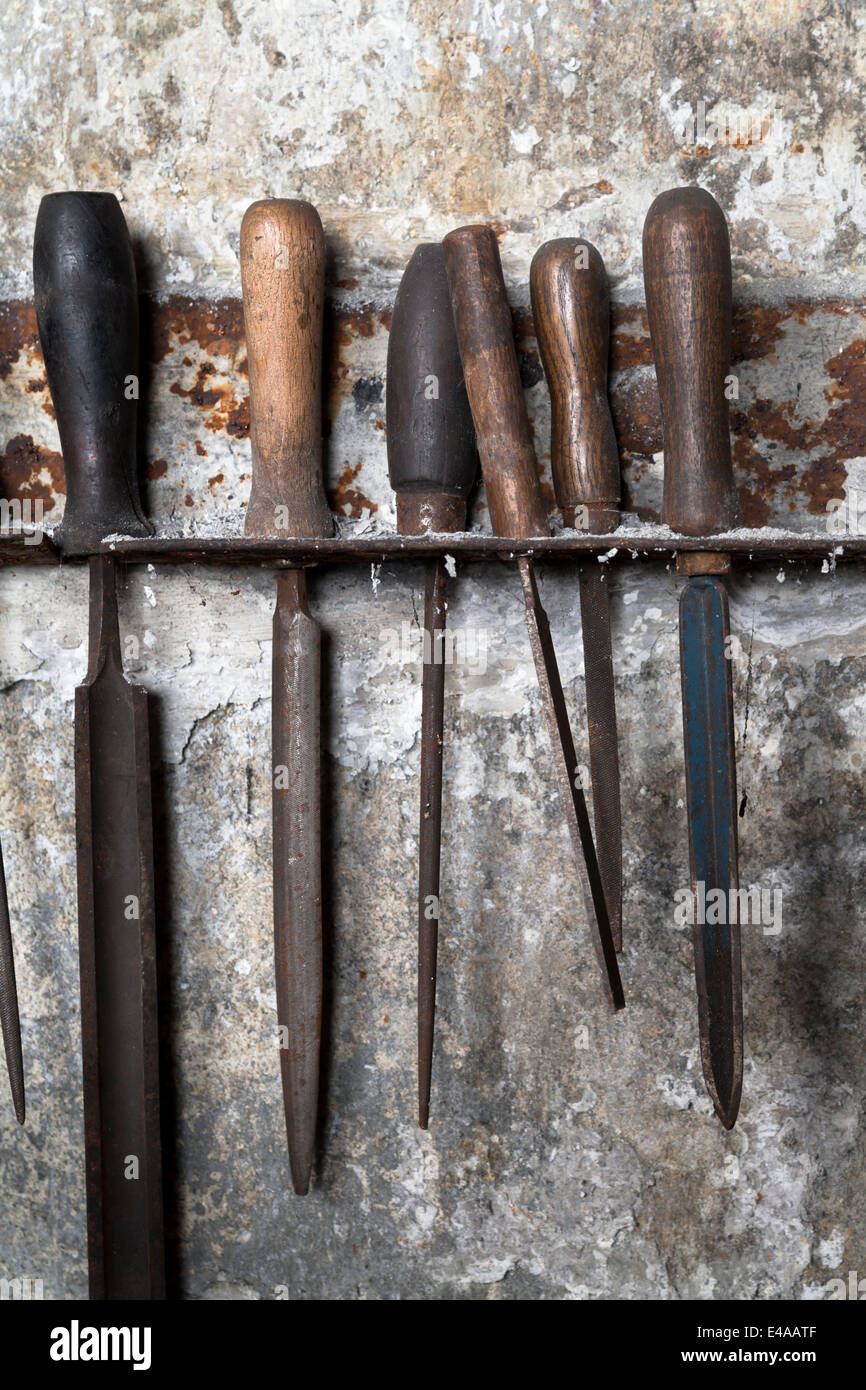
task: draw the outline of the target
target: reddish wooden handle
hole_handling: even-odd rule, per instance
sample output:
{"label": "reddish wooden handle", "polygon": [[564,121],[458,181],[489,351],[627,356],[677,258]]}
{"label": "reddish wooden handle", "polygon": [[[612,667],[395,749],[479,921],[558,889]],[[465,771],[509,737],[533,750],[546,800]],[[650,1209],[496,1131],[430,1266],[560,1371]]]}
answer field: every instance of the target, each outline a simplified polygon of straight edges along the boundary
{"label": "reddish wooden handle", "polygon": [[646,301],[664,423],[664,480],[663,521],[685,535],[709,535],[738,525],[739,508],[733,477],[725,380],[729,370],[732,303],[730,248],[726,219],[716,200],[702,188],[690,187],[667,191],[656,198],[647,215],[642,239]]}
{"label": "reddish wooden handle", "polygon": [[250,205],[243,219],[240,240],[240,259],[249,371],[253,471],[251,496],[245,523],[247,536],[315,537],[332,535],[334,529],[322,482],[321,397],[325,245],[323,229],[317,211],[307,202],[291,200],[264,200]]}
{"label": "reddish wooden handle", "polygon": [[489,225],[473,225],[454,230],[444,238],[443,245],[457,336],[475,428],[493,530],[497,535],[515,538],[549,535],[549,523],[538,477],[537,466],[520,375],[496,237]]}
{"label": "reddish wooden handle", "polygon": [[583,527],[599,534],[614,530],[619,522],[620,475],[619,457],[607,393],[610,320],[607,278],[602,257],[590,243],[576,238],[564,238],[546,242],[535,254],[530,269],[530,288],[536,335],[551,397],[551,463],[557,502],[567,526],[574,526],[578,511]]}

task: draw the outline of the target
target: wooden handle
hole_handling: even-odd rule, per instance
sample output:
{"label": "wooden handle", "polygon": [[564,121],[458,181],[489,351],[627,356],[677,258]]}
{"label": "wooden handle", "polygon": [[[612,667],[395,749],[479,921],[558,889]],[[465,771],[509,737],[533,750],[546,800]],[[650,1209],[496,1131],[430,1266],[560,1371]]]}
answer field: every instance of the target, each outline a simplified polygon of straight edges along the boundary
{"label": "wooden handle", "polygon": [[729,236],[725,216],[713,196],[699,188],[674,189],[657,196],[647,215],[642,239],[646,301],[664,425],[664,478],[663,519],[672,529],[687,535],[710,535],[739,525],[739,508],[733,477],[725,381],[730,365],[732,294]]}
{"label": "wooden handle", "polygon": [[133,255],[126,222],[116,197],[109,193],[63,192],[42,197],[37,217],[34,241],[34,287],[39,335],[58,426],[66,474],[67,503],[56,538],[65,554],[84,554],[94,551],[103,537],[115,533],[142,537],[153,532],[141,509],[136,468],[136,429],[139,388],[138,361],[138,303]]}
{"label": "wooden handle", "polygon": [[443,247],[456,329],[476,434],[493,530],[496,535],[515,538],[549,535],[549,523],[539,481],[532,438],[521,381],[496,237],[489,225],[471,225],[453,231],[444,238]]}
{"label": "wooden handle", "polygon": [[620,475],[619,457],[607,393],[610,322],[608,285],[603,260],[592,244],[578,238],[564,238],[546,242],[534,255],[530,272],[530,289],[537,341],[551,397],[551,463],[557,502],[567,526],[573,526],[579,509],[583,528],[601,534],[614,530],[619,522]]}
{"label": "wooden handle", "polygon": [[386,414],[389,477],[397,496],[398,531],[403,534],[462,530],[465,524],[466,500],[476,478],[477,458],[474,429],[458,349],[442,246],[438,242],[417,246],[404,272],[393,309],[387,360]]}
{"label": "wooden handle", "polygon": [[253,468],[251,496],[245,526],[246,535],[297,538],[330,536],[334,529],[322,482],[321,393],[324,293],[325,241],[319,214],[308,202],[293,200],[266,200],[253,203],[246,211],[241,228],[240,253],[244,316],[249,366],[251,433]]}

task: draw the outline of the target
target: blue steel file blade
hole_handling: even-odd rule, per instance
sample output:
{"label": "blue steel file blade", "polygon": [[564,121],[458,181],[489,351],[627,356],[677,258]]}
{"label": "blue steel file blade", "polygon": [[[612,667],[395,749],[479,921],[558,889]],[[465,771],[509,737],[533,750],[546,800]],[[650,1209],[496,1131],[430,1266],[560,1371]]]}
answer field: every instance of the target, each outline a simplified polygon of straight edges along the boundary
{"label": "blue steel file blade", "polygon": [[[723,583],[710,576],[696,576],[685,585],[680,598],[680,648],[692,890],[695,915],[693,931],[702,1064],[707,1087],[719,1120],[729,1130],[736,1120],[742,1090],[743,1052],[742,991],[739,920],[731,890],[738,890],[736,783],[731,665],[727,652],[729,627],[727,595]],[[721,890],[723,897],[709,897],[713,890]]]}

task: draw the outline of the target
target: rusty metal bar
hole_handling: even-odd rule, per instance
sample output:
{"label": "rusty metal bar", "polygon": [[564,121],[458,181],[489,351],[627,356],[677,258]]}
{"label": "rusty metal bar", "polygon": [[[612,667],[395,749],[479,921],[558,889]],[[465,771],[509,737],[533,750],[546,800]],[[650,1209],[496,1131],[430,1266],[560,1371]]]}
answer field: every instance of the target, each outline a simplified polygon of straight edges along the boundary
{"label": "rusty metal bar", "polygon": [[[613,552],[634,558],[670,560],[683,553],[708,551],[729,554],[747,562],[817,559],[848,561],[866,557],[866,536],[834,536],[815,534],[746,537],[741,531],[710,537],[661,536],[630,533],[604,535],[561,535],[523,540],[471,533],[431,536],[404,536],[398,535],[296,540],[292,539],[143,537],[101,541],[99,551],[123,563],[186,564],[248,564],[271,568],[317,565],[382,563],[447,555],[469,560],[493,558],[513,559],[525,554],[542,560],[561,560]],[[20,536],[0,533],[0,564],[56,564],[68,562],[50,536],[44,535],[38,545],[27,545]]]}
{"label": "rusty metal bar", "polygon": [[[510,559],[525,555],[547,560],[613,552],[644,558],[660,557],[669,560],[684,552],[704,552],[710,547],[707,537],[577,536],[522,540],[466,533],[447,537],[405,537],[390,535],[374,539],[360,538],[269,542],[219,538],[196,541],[170,538],[153,541],[134,539],[103,543],[102,550],[128,563],[251,563],[269,567],[353,563],[377,563],[417,559],[448,554],[474,560],[498,557]],[[804,536],[753,540],[737,535],[712,537],[712,550],[751,560],[821,558],[842,560],[866,556],[866,537],[853,537],[844,541],[816,536]]]}

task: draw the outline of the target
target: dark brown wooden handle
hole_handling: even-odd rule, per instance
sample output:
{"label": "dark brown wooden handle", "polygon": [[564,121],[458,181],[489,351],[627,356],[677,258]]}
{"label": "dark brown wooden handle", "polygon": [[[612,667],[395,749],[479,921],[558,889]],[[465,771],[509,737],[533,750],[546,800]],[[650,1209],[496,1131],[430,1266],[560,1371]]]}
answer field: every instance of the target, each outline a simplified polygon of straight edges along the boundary
{"label": "dark brown wooden handle", "polygon": [[535,454],[520,376],[496,236],[488,225],[473,225],[454,230],[444,238],[443,245],[455,324],[474,423],[493,530],[497,535],[515,538],[549,535],[549,523],[538,476]]}
{"label": "dark brown wooden handle", "polygon": [[247,208],[241,228],[240,253],[244,315],[249,367],[253,478],[245,529],[249,536],[316,537],[332,535],[334,529],[322,482],[321,394],[325,249],[323,228],[316,209],[307,202],[283,199],[258,201]]}
{"label": "dark brown wooden handle", "polygon": [[703,189],[690,187],[671,190],[656,197],[647,215],[642,238],[646,302],[663,417],[664,437],[664,479],[663,520],[673,529],[687,535],[710,535],[739,525],[739,508],[732,472],[726,381],[730,362],[732,299],[730,248],[726,219],[716,200]]}
{"label": "dark brown wooden handle", "polygon": [[388,464],[391,483],[397,495],[397,521],[400,534],[459,531],[465,526],[466,501],[478,471],[475,435],[457,343],[442,246],[437,242],[417,246],[404,272],[393,309],[387,356],[386,415]]}
{"label": "dark brown wooden handle", "polygon": [[536,336],[551,398],[551,463],[557,502],[567,526],[580,525],[596,534],[614,530],[619,522],[620,475],[619,457],[607,393],[610,320],[608,284],[603,260],[593,245],[579,238],[564,238],[546,242],[535,254],[530,269],[530,289]]}

